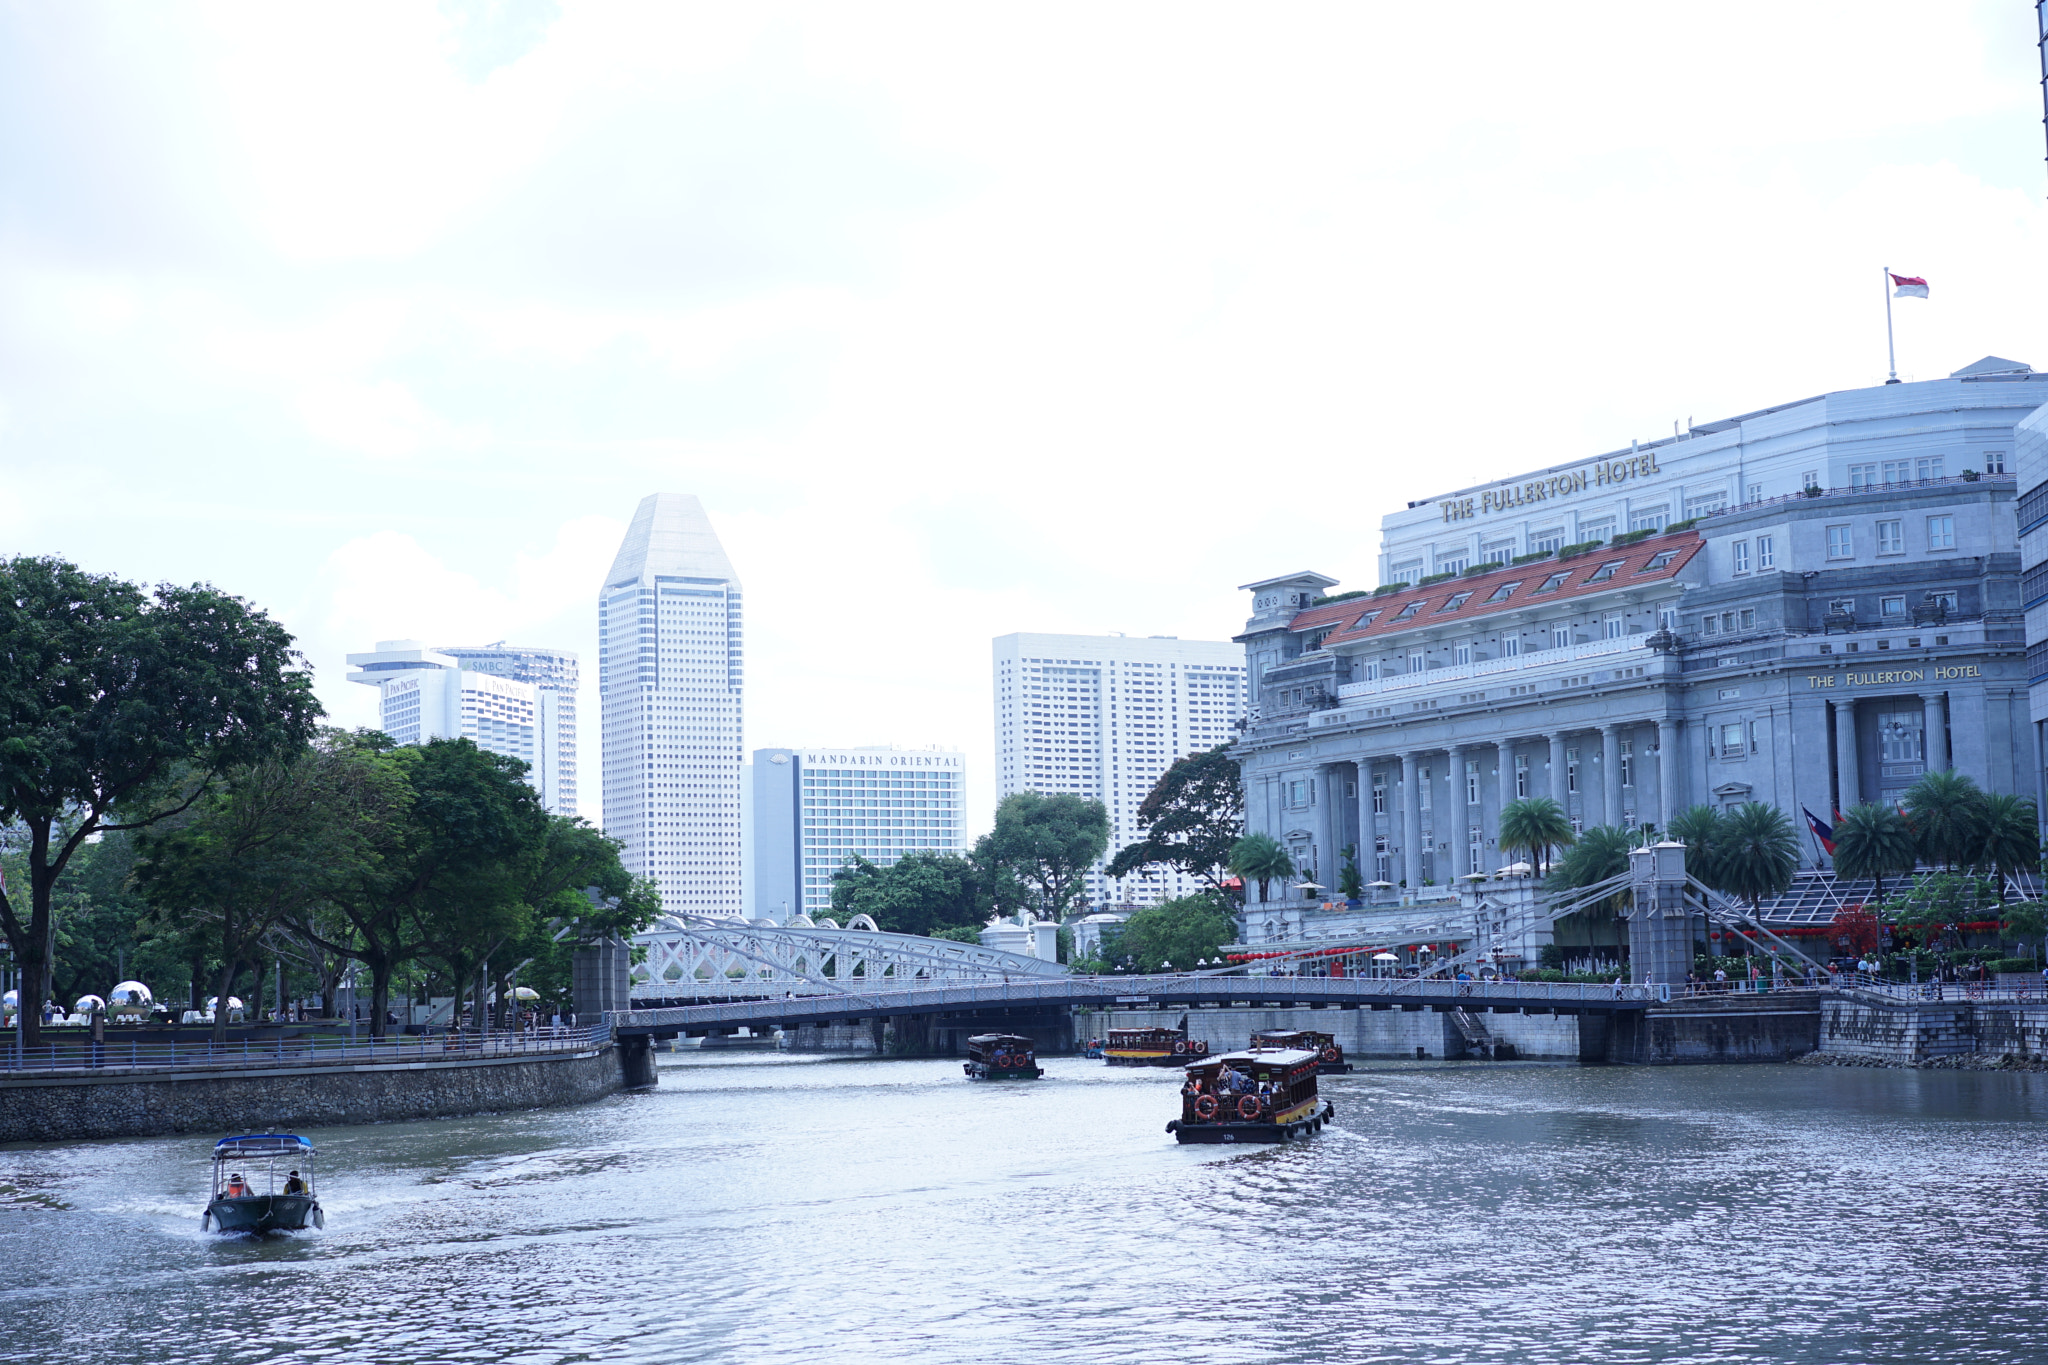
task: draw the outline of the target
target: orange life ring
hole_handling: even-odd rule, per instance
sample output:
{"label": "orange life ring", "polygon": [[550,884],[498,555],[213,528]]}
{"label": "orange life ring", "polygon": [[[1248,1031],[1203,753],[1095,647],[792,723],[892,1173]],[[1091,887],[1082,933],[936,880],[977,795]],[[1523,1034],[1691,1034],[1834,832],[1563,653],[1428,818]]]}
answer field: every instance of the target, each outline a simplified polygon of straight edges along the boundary
{"label": "orange life ring", "polygon": [[1194,1101],[1193,1110],[1197,1118],[1205,1121],[1213,1119],[1219,1111],[1219,1103],[1216,1096],[1212,1094],[1202,1094]]}
{"label": "orange life ring", "polygon": [[1209,1050],[1209,1045],[1205,1042],[1197,1042],[1192,1045],[1196,1052],[1202,1055],[1206,1055]]}
{"label": "orange life ring", "polygon": [[1336,1046],[1333,1044],[1325,1047],[1322,1052],[1322,1056],[1324,1060],[1332,1062],[1339,1060],[1341,1054]]}
{"label": "orange life ring", "polygon": [[1173,1044],[1173,1052],[1176,1054],[1182,1054],[1186,1053],[1188,1046],[1185,1041],[1179,1041]]}
{"label": "orange life ring", "polygon": [[1250,1120],[1256,1118],[1260,1111],[1261,1105],[1257,1096],[1246,1094],[1237,1101],[1236,1111],[1239,1118],[1243,1120]]}
{"label": "orange life ring", "polygon": [[991,1065],[997,1068],[1008,1068],[1011,1064],[1011,1058],[1008,1053],[998,1052],[991,1059]]}

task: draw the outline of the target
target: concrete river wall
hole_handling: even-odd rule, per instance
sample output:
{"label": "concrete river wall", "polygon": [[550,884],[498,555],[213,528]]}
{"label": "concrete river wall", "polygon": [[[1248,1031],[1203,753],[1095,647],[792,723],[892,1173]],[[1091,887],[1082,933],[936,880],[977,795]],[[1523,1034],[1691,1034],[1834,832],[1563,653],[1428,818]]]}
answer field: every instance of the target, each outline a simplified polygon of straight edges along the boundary
{"label": "concrete river wall", "polygon": [[188,1067],[97,1076],[0,1074],[0,1142],[39,1142],[196,1132],[218,1134],[439,1117],[574,1104],[594,1100],[626,1087],[630,1060],[609,1041],[585,1050],[438,1061],[393,1061],[353,1064],[231,1064],[209,1069]]}

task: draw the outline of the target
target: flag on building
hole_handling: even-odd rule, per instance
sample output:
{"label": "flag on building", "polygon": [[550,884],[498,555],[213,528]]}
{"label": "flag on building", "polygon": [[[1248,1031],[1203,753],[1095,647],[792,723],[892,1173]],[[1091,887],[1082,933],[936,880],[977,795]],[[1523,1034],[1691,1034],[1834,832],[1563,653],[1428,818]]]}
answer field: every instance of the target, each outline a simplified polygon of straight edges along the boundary
{"label": "flag on building", "polygon": [[1831,857],[1834,853],[1834,845],[1832,835],[1832,827],[1822,821],[1809,810],[1801,808],[1811,831]]}
{"label": "flag on building", "polygon": [[1891,274],[1890,277],[1895,287],[1893,297],[1910,297],[1929,298],[1929,289],[1927,283],[1922,277],[1907,277]]}

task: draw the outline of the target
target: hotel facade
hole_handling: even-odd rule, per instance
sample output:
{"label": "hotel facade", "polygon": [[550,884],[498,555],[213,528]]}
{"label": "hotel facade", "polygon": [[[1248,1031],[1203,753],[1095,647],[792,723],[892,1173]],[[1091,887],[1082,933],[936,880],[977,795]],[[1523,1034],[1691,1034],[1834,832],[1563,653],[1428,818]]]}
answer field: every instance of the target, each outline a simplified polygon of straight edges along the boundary
{"label": "hotel facade", "polygon": [[1989,789],[2039,795],[2041,765],[2029,708],[2014,460],[2015,428],[2048,401],[2048,375],[1990,357],[1945,379],[1828,394],[1701,426],[1681,436],[1414,503],[1384,519],[1378,590],[1346,595],[1335,580],[1309,571],[1249,583],[1254,612],[1242,633],[1254,704],[1240,745],[1249,828],[1281,839],[1310,880],[1334,887],[1348,848],[1382,900],[1442,898],[1455,878],[1500,867],[1499,808],[1522,796],[1553,796],[1577,826],[1661,827],[1688,805],[1776,804],[1802,833],[1809,865],[1825,863],[1801,816],[1897,798],[1927,769],[1956,767]]}
{"label": "hotel facade", "polygon": [[965,755],[954,750],[857,747],[756,750],[753,755],[753,864],[757,885],[748,890],[758,914],[784,923],[800,914],[816,916],[830,912],[834,874],[858,857],[885,867],[911,852],[965,852]]}

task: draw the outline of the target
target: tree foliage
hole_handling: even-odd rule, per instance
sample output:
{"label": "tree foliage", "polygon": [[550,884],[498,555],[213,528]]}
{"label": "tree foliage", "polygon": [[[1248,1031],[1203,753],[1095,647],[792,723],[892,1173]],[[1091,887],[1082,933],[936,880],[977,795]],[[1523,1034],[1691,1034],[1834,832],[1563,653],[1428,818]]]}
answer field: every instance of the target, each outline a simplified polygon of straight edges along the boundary
{"label": "tree foliage", "polygon": [[1585,830],[1557,859],[1546,881],[1546,887],[1553,890],[1569,890],[1593,885],[1626,872],[1633,841],[1629,831],[1615,826],[1597,826]]}
{"label": "tree foliage", "polygon": [[1710,887],[1719,888],[1721,841],[1723,830],[1723,815],[1710,805],[1698,804],[1684,809],[1667,825],[1667,836],[1685,845],[1685,865],[1688,875]]}
{"label": "tree foliage", "polygon": [[[22,975],[25,1005],[44,997],[50,987],[51,897],[68,864],[89,839],[113,830],[143,828],[176,813],[205,791],[215,773],[295,752],[309,742],[320,710],[290,635],[261,611],[208,585],[141,587],[110,576],[90,574],[60,559],[21,557],[0,564],[0,818],[25,827],[27,887],[0,888],[0,927]],[[40,1012],[32,1007],[23,1009],[25,1034],[32,1045],[40,1033]]]}
{"label": "tree foliage", "polygon": [[1234,845],[1227,861],[1227,869],[1247,883],[1258,882],[1260,903],[1268,899],[1269,884],[1275,880],[1284,880],[1295,875],[1295,866],[1284,846],[1276,839],[1264,833],[1253,833],[1243,837]]}
{"label": "tree foliage", "polygon": [[1778,897],[1786,891],[1798,866],[1798,840],[1786,815],[1774,805],[1750,800],[1722,817],[1714,862],[1715,888],[1749,902],[1754,912],[1760,910],[1762,899]]}
{"label": "tree foliage", "polygon": [[1108,866],[1107,875],[1119,879],[1148,867],[1162,865],[1177,868],[1219,890],[1234,846],[1245,830],[1240,766],[1227,745],[1179,759],[1160,777],[1136,811],[1136,820],[1145,837],[1122,848]]}
{"label": "tree foliage", "polygon": [[1976,859],[1982,847],[1986,820],[1985,796],[1972,779],[1949,768],[1925,772],[1907,792],[1903,801],[1907,822],[1912,828],[1921,860],[1953,870]]}
{"label": "tree foliage", "polygon": [[1917,863],[1918,851],[1914,833],[1896,808],[1861,802],[1842,814],[1835,825],[1833,862],[1838,876],[1854,880],[1873,879],[1879,899],[1883,898],[1885,877],[1910,872]]}
{"label": "tree foliage", "polygon": [[971,860],[955,853],[913,852],[884,867],[856,854],[833,878],[831,905],[843,924],[856,914],[868,914],[883,931],[930,936],[949,930],[971,931],[973,942],[992,911],[982,870]]}
{"label": "tree foliage", "polygon": [[1107,847],[1109,834],[1106,808],[1100,802],[1069,794],[1047,795],[1029,791],[1012,794],[997,807],[993,829],[976,842],[973,859],[983,870],[990,899],[999,914],[1028,909],[1044,919],[1064,919],[1085,887],[1085,878]]}
{"label": "tree foliage", "polygon": [[1998,884],[1998,899],[2003,902],[2007,878],[2018,872],[2039,870],[2041,861],[2037,806],[2033,799],[2010,793],[1994,793],[1986,796],[1983,808],[1983,829],[1976,859],[1993,870]]}
{"label": "tree foliage", "polygon": [[1568,849],[1576,840],[1569,818],[1557,801],[1549,797],[1530,797],[1511,801],[1500,810],[1497,841],[1503,850],[1523,853],[1539,877],[1546,875],[1551,849]]}
{"label": "tree foliage", "polygon": [[1109,965],[1127,964],[1134,971],[1155,972],[1170,962],[1176,970],[1191,968],[1200,960],[1220,958],[1222,946],[1236,939],[1234,908],[1228,898],[1211,891],[1174,899],[1135,911],[1124,924],[1105,927],[1098,956]]}

